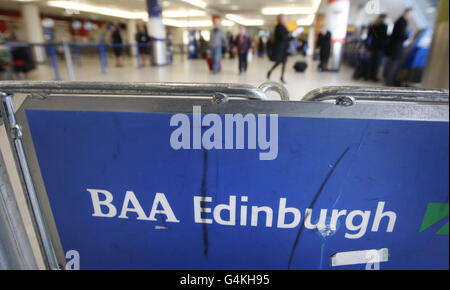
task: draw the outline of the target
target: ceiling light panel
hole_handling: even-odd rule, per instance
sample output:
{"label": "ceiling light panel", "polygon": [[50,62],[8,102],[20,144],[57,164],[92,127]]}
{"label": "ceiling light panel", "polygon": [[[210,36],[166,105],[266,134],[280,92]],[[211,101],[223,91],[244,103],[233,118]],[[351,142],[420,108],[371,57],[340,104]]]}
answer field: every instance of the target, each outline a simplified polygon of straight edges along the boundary
{"label": "ceiling light panel", "polygon": [[203,1],[199,0],[180,0],[184,2],[200,8],[205,8],[207,7],[207,3]]}
{"label": "ceiling light panel", "polygon": [[189,17],[195,17],[204,16],[207,14],[203,11],[199,10],[163,10],[162,16],[172,18]]}
{"label": "ceiling light panel", "polygon": [[260,26],[264,24],[264,21],[260,19],[246,19],[240,16],[233,14],[226,14],[226,18],[239,24],[245,26]]}
{"label": "ceiling light panel", "polygon": [[111,8],[105,7],[96,6],[88,4],[83,4],[78,2],[64,1],[51,1],[47,2],[48,6],[60,8],[67,9],[74,11],[78,11],[99,14],[116,17],[131,19],[143,19],[147,17],[147,12],[137,12]]}

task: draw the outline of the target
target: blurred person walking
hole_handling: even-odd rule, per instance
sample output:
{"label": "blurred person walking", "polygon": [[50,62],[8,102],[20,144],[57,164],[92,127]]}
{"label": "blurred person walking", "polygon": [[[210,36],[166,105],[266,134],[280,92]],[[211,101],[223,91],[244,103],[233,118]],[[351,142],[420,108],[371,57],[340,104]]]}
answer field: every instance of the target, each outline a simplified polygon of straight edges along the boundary
{"label": "blurred person walking", "polygon": [[117,67],[121,67],[123,66],[122,61],[122,43],[123,45],[122,38],[120,32],[119,26],[115,24],[111,27],[112,30],[111,39],[113,46],[113,50],[115,55],[116,61],[116,65]]}
{"label": "blurred person walking", "polygon": [[258,41],[258,55],[261,59],[264,55],[265,49],[265,46],[264,41],[262,36],[259,36]]}
{"label": "blurred person walking", "polygon": [[272,47],[270,59],[276,63],[272,67],[267,74],[267,79],[270,79],[271,73],[278,65],[282,64],[282,69],[280,81],[284,84],[286,83],[284,79],[285,68],[288,55],[288,51],[290,38],[289,33],[285,25],[287,20],[285,14],[281,14],[277,16],[277,24],[275,28],[274,35],[274,41]]}
{"label": "blurred person walking", "polygon": [[221,23],[220,18],[215,18],[214,21],[214,27],[210,34],[210,41],[211,55],[213,63],[213,73],[218,73],[220,70],[220,62],[222,55],[222,47],[228,48],[228,42],[226,37],[221,27]]}
{"label": "blurred person walking", "polygon": [[407,8],[403,13],[396,21],[391,35],[388,42],[385,52],[389,59],[388,63],[385,67],[383,74],[385,84],[390,86],[395,85],[395,79],[400,66],[401,59],[403,51],[403,44],[409,37],[407,30],[408,25],[408,21],[411,16],[412,12],[412,8]]}
{"label": "blurred person walking", "polygon": [[369,60],[368,73],[365,78],[378,82],[378,72],[381,61],[384,55],[384,51],[386,46],[387,40],[387,25],[385,24],[386,14],[380,14],[374,22],[369,28],[367,39],[369,39],[369,44],[368,42],[367,47],[369,54]]}
{"label": "blurred person walking", "polygon": [[239,67],[239,74],[243,73],[241,72],[246,72],[248,64],[247,62],[248,60],[248,55],[249,51],[252,47],[252,41],[250,37],[246,35],[246,27],[241,25],[239,34],[236,38],[234,42],[235,42],[237,48]]}
{"label": "blurred person walking", "polygon": [[208,44],[207,42],[202,35],[200,35],[199,44],[199,50],[198,52],[199,58],[203,58],[202,59],[206,57],[208,46],[207,48]]}
{"label": "blurred person walking", "polygon": [[105,26],[101,26],[103,27],[100,27],[98,34],[98,42],[101,44],[106,44],[107,42],[107,38],[105,28]]}
{"label": "blurred person walking", "polygon": [[231,32],[227,32],[228,47],[229,58],[234,60],[235,52],[234,50],[236,46],[235,40]]}
{"label": "blurred person walking", "polygon": [[144,24],[139,24],[138,29],[138,31],[135,36],[135,39],[138,46],[138,50],[141,58],[141,66],[145,66],[146,55],[149,55],[149,50],[150,50],[149,46],[150,38],[147,32],[146,28]]}
{"label": "blurred person walking", "polygon": [[319,53],[319,58],[320,62],[318,66],[319,71],[322,71],[327,70],[328,58],[329,60],[331,49],[331,33],[324,27],[326,26],[321,26],[316,45],[316,49]]}

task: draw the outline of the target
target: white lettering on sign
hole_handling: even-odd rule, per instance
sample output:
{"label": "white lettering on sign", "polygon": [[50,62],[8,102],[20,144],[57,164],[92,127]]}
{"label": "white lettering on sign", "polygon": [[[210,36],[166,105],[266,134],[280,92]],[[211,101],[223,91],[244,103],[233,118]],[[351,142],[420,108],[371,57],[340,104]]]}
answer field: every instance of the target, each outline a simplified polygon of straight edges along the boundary
{"label": "white lettering on sign", "polygon": [[[213,114],[207,114],[202,117],[200,106],[193,106],[192,126],[188,115],[180,113],[172,116],[170,120],[170,126],[177,127],[171,134],[170,139],[170,145],[175,150],[186,149],[184,150],[196,149],[198,150],[203,148],[207,150],[216,149],[220,150],[224,149],[229,150],[255,149],[259,148],[260,151],[259,156],[259,160],[273,160],[277,158],[278,154],[278,115],[274,114],[269,114],[269,129],[266,124],[267,115],[259,114],[256,116],[253,114],[225,114],[224,121],[224,130],[221,115]],[[202,135],[202,126],[207,128]],[[245,128],[247,128],[247,134],[245,134]]]}
{"label": "white lettering on sign", "polygon": [[[295,207],[288,203],[288,198],[280,197],[276,209],[266,205],[248,205],[248,196],[229,195],[227,203],[221,203],[213,202],[212,196],[193,196],[193,222],[201,224],[217,224],[225,226],[249,226],[254,227],[261,226],[288,229],[296,228],[303,224],[306,229],[313,230],[318,230],[326,228],[333,232],[338,231],[338,224],[343,224],[346,230],[344,237],[350,239],[358,239],[364,236],[369,228],[373,232],[378,232],[382,221],[386,228],[386,232],[393,232],[397,216],[394,211],[385,211],[385,201],[379,201],[373,218],[371,210],[325,209],[316,209],[306,208],[303,215],[301,209]],[[155,193],[152,204],[142,205],[133,191],[126,191],[125,196],[119,201],[115,200],[113,194],[109,191],[101,189],[87,189],[91,197],[93,211],[91,216],[105,218],[116,218],[126,219],[133,218],[146,221],[157,221],[156,215],[162,216],[166,222],[180,223],[176,216],[169,202],[164,193]],[[150,208],[149,214],[146,213],[145,207]],[[121,208],[120,214],[117,216],[117,208]],[[371,227],[368,226],[372,222]]]}
{"label": "white lettering on sign", "polygon": [[[121,214],[117,217],[119,218],[128,219],[128,212],[133,212],[137,214],[137,219],[142,220],[156,221],[156,214],[162,214],[166,216],[165,222],[180,222],[176,218],[164,194],[165,193],[156,193],[149,216],[147,217],[135,195],[132,191],[127,191],[123,202]],[[117,211],[115,205],[112,204],[113,198],[111,193],[105,190],[93,189],[86,189],[91,195],[94,212],[91,216],[106,217],[112,218],[116,216]],[[106,196],[106,199],[100,201],[100,194]],[[159,210],[157,209],[160,204],[163,209]],[[106,208],[106,211],[102,210]]]}
{"label": "white lettering on sign", "polygon": [[70,250],[66,252],[65,258],[69,260],[66,261],[65,269],[68,270],[80,270],[80,255],[78,251],[74,250]]}

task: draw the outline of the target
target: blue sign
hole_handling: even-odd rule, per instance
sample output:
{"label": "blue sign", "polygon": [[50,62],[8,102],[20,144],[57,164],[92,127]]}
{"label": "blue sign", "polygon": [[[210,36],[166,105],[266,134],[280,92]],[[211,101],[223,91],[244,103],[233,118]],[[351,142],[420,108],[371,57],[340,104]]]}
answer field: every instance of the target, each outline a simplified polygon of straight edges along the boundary
{"label": "blue sign", "polygon": [[147,5],[148,13],[150,18],[160,18],[162,14],[162,11],[161,0],[147,0]]}
{"label": "blue sign", "polygon": [[[449,269],[448,213],[449,193],[449,122],[412,121],[256,116],[254,122],[249,117],[245,126],[238,128],[237,123],[228,123],[225,115],[215,116],[188,114],[150,113],[25,110],[44,183],[64,253],[77,251],[81,269],[365,269],[369,267],[384,269]],[[244,143],[237,135],[244,130]]]}
{"label": "blue sign", "polygon": [[196,59],[198,55],[198,44],[196,38],[196,31],[194,30],[188,30],[188,59]]}

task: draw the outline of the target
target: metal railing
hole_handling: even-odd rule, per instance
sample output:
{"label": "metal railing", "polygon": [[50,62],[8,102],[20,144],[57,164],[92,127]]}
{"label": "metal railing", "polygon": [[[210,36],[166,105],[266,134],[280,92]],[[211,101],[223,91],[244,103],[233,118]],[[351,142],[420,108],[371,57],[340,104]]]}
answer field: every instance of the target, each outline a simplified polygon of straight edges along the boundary
{"label": "metal railing", "polygon": [[445,104],[449,104],[449,91],[445,89],[431,89],[384,87],[366,87],[344,86],[330,86],[313,90],[306,94],[301,100],[306,101],[320,102],[323,101],[334,100],[338,102],[343,101],[348,105],[352,104],[356,101],[374,101],[397,102],[409,102],[424,103]]}
{"label": "metal railing", "polygon": [[110,95],[136,95],[159,96],[188,96],[211,97],[217,94],[223,94],[229,97],[238,97],[250,99],[263,100],[267,99],[265,92],[270,91],[274,91],[278,93],[283,101],[289,100],[289,93],[282,85],[272,82],[263,83],[259,88],[249,85],[243,84],[221,83],[178,83],[174,82],[162,83],[135,83],[113,82],[97,82],[75,81],[68,82],[54,81],[10,81],[6,82],[0,82],[0,92],[8,94],[23,93],[39,95],[44,97],[51,94],[87,94]]}

